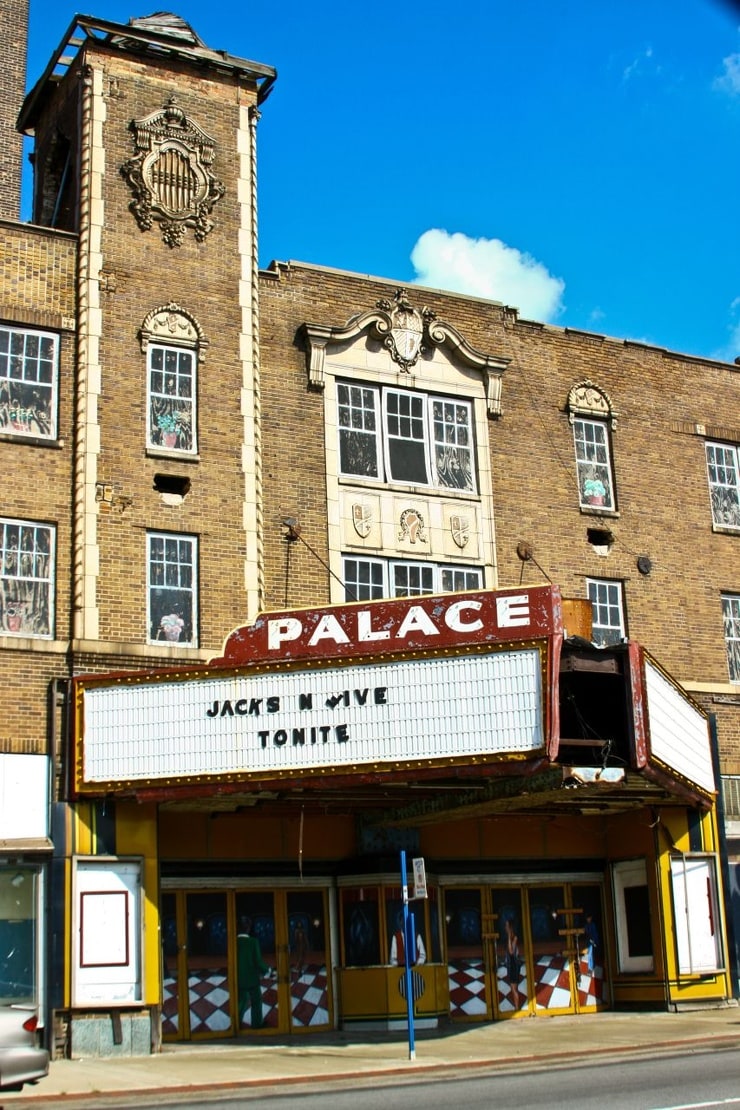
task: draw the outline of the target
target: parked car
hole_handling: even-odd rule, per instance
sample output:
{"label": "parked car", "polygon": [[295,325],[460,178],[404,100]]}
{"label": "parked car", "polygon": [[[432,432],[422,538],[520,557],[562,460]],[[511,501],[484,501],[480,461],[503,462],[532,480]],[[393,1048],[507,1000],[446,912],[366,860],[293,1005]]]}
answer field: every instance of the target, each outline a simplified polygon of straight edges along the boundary
{"label": "parked car", "polygon": [[49,1052],[39,1045],[38,1026],[38,1013],[34,1007],[20,1004],[10,1005],[0,1005],[0,1091],[18,1091],[27,1083],[34,1083],[48,1074],[49,1068]]}

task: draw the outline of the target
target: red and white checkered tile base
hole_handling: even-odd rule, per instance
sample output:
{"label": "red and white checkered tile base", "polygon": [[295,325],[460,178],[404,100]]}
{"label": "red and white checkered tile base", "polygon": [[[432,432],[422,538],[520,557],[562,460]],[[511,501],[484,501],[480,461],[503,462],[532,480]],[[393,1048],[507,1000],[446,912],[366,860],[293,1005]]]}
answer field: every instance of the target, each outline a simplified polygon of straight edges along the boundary
{"label": "red and white checkered tile base", "polygon": [[[479,959],[465,959],[448,964],[448,971],[451,1017],[473,1017],[486,1015],[486,988],[483,961]],[[575,1005],[571,993],[569,965],[567,958],[561,955],[543,955],[534,964],[534,1010],[572,1009]],[[581,1009],[602,1004],[608,1000],[603,966],[596,964],[591,971],[586,960],[581,960],[578,984],[578,1004]],[[515,1000],[505,967],[500,965],[497,969],[497,1001],[500,1014],[514,1013]],[[517,985],[519,1011],[528,1010],[530,997],[526,970],[524,966]]]}
{"label": "red and white checkered tile base", "polygon": [[[231,1027],[231,1000],[227,986],[226,969],[222,973],[211,970],[201,973],[191,973],[188,980],[191,1035],[222,1032],[227,1033]],[[291,1023],[293,1027],[314,1027],[328,1025],[329,1018],[327,974],[325,965],[308,965],[300,972],[291,968]],[[163,991],[162,1034],[172,1036],[178,1033],[177,984],[175,978],[165,978]],[[262,985],[263,1018],[265,1027],[276,1029],[278,1025],[278,989],[273,979],[264,979]],[[248,1007],[242,1016],[241,1029],[250,1029],[250,1011]]]}

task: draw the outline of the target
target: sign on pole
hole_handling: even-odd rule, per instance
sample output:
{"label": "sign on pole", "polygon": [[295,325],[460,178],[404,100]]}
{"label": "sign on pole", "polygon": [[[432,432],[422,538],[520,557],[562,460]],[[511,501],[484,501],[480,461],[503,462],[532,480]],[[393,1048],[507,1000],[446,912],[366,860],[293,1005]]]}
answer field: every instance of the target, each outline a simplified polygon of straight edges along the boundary
{"label": "sign on pole", "polygon": [[428,898],[424,859],[420,857],[412,859],[413,874],[414,880],[414,892],[413,896],[414,900],[419,899],[424,899]]}

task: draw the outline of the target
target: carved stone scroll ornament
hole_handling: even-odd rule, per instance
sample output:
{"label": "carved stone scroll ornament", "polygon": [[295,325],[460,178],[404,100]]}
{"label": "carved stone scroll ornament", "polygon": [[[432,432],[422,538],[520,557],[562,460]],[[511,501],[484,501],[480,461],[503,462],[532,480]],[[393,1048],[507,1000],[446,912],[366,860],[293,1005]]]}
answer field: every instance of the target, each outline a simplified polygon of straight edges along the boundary
{"label": "carved stone scroll ornament", "polygon": [[403,291],[398,289],[393,301],[384,298],[377,302],[377,308],[388,314],[385,318],[381,316],[375,319],[375,327],[377,334],[384,335],[383,343],[390,352],[392,359],[400,366],[402,371],[407,372],[413,367],[424,349],[423,342],[425,325],[434,318],[434,313],[425,307],[420,312],[414,308]]}
{"label": "carved stone scroll ornament", "polygon": [[571,388],[568,396],[567,407],[571,425],[578,416],[594,419],[601,419],[608,420],[613,430],[616,428],[618,415],[607,392],[597,385],[587,379]]}
{"label": "carved stone scroll ornament", "polygon": [[352,317],[344,326],[304,323],[298,331],[306,352],[309,383],[313,388],[324,389],[326,353],[332,346],[352,342],[364,333],[382,342],[403,372],[410,373],[423,355],[436,347],[443,348],[463,365],[482,374],[489,416],[497,418],[502,414],[502,378],[510,359],[482,353],[471,346],[453,326],[437,319],[435,313],[426,307],[415,309],[404,291],[399,289],[392,300],[386,298],[377,302],[375,309]]}
{"label": "carved stone scroll ornament", "polygon": [[142,353],[146,353],[149,343],[163,343],[187,347],[198,350],[198,362],[203,361],[209,343],[198,320],[174,302],[154,308],[145,318],[140,329],[139,335]]}
{"label": "carved stone scroll ornament", "polygon": [[120,172],[131,188],[134,197],[129,206],[142,230],[149,230],[155,221],[159,223],[163,241],[172,248],[182,243],[187,228],[192,227],[196,241],[202,242],[214,226],[211,215],[214,204],[225,194],[225,186],[215,178],[210,169],[215,153],[215,142],[176,105],[174,98],[170,98],[163,109],[129,125],[136,145],[136,155],[121,166]]}

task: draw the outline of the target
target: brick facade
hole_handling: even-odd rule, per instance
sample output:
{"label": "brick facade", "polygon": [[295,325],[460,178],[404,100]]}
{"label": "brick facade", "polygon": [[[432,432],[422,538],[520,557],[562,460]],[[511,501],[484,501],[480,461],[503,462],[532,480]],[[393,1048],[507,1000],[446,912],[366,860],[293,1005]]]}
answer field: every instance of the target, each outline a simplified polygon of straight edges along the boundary
{"label": "brick facade", "polygon": [[[184,652],[196,661],[217,652],[229,630],[266,609],[319,604],[340,597],[325,456],[336,430],[327,426],[326,396],[308,383],[305,346],[296,336],[306,322],[340,326],[394,292],[396,284],[303,265],[279,264],[259,276],[260,340],[256,345],[251,253],[253,165],[249,148],[249,113],[258,96],[254,79],[204,73],[173,57],[156,63],[88,39],[47,105],[43,97],[35,106],[39,219],[49,219],[59,194],[59,143],[87,159],[94,186],[87,200],[73,183],[57,210],[58,231],[3,224],[4,249],[0,261],[0,313],[7,322],[58,329],[61,339],[59,439],[53,446],[0,442],[7,475],[40,471],[36,481],[9,486],[5,514],[53,521],[57,527],[56,645],[77,640],[82,650],[100,642],[112,666],[119,657],[166,661],[174,650],[146,644],[146,534],[151,530],[199,538],[199,646]],[[501,418],[488,420],[486,455],[492,483],[492,557],[485,568],[485,585],[506,587],[548,576],[569,596],[582,597],[589,577],[622,583],[629,635],[642,641],[720,721],[723,770],[740,773],[737,690],[728,683],[719,593],[738,590],[737,536],[712,530],[704,455],[706,437],[740,442],[737,367],[526,320],[502,305],[436,291],[411,289],[408,296],[454,327],[471,347],[505,360]],[[132,123],[163,109],[175,88],[177,107],[213,140],[215,176],[226,186],[213,214],[215,228],[200,243],[190,229],[175,250],[164,242],[158,224],[141,231],[131,212],[132,195],[119,170],[134,154]],[[146,449],[146,358],[140,332],[149,313],[173,303],[199,323],[205,342],[198,370],[198,452],[192,457]],[[583,380],[592,382],[610,396],[618,419],[611,437],[618,511],[579,509],[568,393]],[[174,505],[156,487],[163,480],[179,480],[190,492]],[[589,528],[609,532],[608,554],[589,540]],[[285,519],[299,522],[300,538],[287,540]],[[3,95],[19,98],[10,72]],[[78,265],[78,212],[85,218]],[[637,570],[639,556],[650,558],[649,575]],[[524,563],[516,554],[524,543],[533,557]],[[59,673],[57,647],[49,674]]]}
{"label": "brick facade", "polygon": [[[585,597],[585,578],[611,579],[623,583],[628,635],[644,644],[720,721],[723,770],[730,775],[740,772],[737,728],[731,724],[740,710],[740,693],[729,683],[719,594],[740,589],[739,536],[712,530],[704,442],[714,438],[740,443],[740,371],[734,366],[687,356],[635,343],[522,321],[505,307],[436,291],[406,289],[415,306],[427,305],[479,349],[510,360],[503,377],[503,415],[488,426],[496,539],[496,574],[487,585],[509,587],[542,580],[542,572],[561,586],[565,597]],[[276,397],[276,406],[266,404],[266,505],[276,505],[265,536],[269,605],[317,603],[329,597],[327,576],[304,544],[279,541],[282,515],[298,519],[303,537],[327,563],[323,408],[322,395],[308,387],[305,352],[293,342],[296,332],[305,321],[339,326],[393,292],[393,284],[296,264],[277,265],[261,276],[263,395]],[[588,379],[610,396],[618,419],[611,439],[617,496],[616,512],[579,508],[573,434],[566,407],[570,388]],[[588,538],[589,528],[611,532],[607,554],[601,554]],[[652,567],[647,575],[637,570],[638,557],[647,556]],[[522,563],[516,548],[524,542],[534,558]]]}
{"label": "brick facade", "polygon": [[[50,633],[19,635],[0,596],[1,756],[46,756],[56,792],[51,835],[59,867],[31,856],[27,873],[50,874],[44,893],[64,942],[50,957],[48,1003],[62,1025],[100,1006],[70,991],[79,946],[73,915],[87,864],[108,866],[111,856],[140,864],[142,972],[131,998],[147,1007],[153,1045],[161,1031],[179,1035],[165,1009],[179,980],[184,1020],[188,963],[181,942],[165,967],[160,941],[169,917],[177,934],[191,881],[207,902],[209,876],[218,876],[215,914],[234,948],[238,905],[258,896],[276,907],[282,1022],[291,1021],[288,991],[295,858],[317,881],[309,892],[322,904],[306,918],[333,922],[332,946],[347,946],[341,884],[357,866],[357,902],[364,902],[367,876],[396,897],[395,855],[399,843],[430,853],[451,887],[480,886],[480,909],[492,921],[495,885],[529,890],[563,881],[555,904],[570,922],[586,870],[592,898],[602,906],[617,981],[613,875],[637,856],[640,887],[648,898],[655,955],[635,990],[629,976],[593,1008],[728,996],[728,976],[714,940],[712,974],[682,981],[666,942],[672,923],[668,842],[676,852],[718,853],[710,761],[704,746],[701,780],[681,777],[690,760],[643,777],[629,731],[628,646],[613,650],[607,660],[620,685],[598,739],[619,733],[611,770],[620,793],[599,795],[608,758],[591,749],[585,771],[597,806],[565,790],[557,736],[542,736],[552,678],[546,651],[572,652],[573,687],[603,717],[600,670],[590,644],[564,644],[559,624],[556,649],[530,640],[533,675],[530,745],[415,760],[413,722],[406,724],[408,686],[398,691],[403,745],[392,761],[332,764],[330,754],[304,777],[292,765],[264,770],[241,736],[228,772],[172,771],[172,751],[190,753],[186,734],[170,727],[171,688],[155,709],[167,767],[151,779],[85,777],[81,687],[72,680],[105,674],[111,687],[133,690],[130,672],[168,670],[162,684],[208,680],[232,629],[256,624],[260,612],[322,608],[345,598],[344,560],[480,578],[453,589],[516,589],[550,582],[568,599],[587,597],[587,579],[617,583],[623,592],[626,628],[717,721],[723,773],[740,776],[740,689],[728,675],[721,593],[740,594],[739,530],[712,528],[705,441],[740,444],[738,367],[626,341],[522,320],[512,308],[455,293],[404,288],[402,302],[424,322],[423,348],[405,364],[386,321],[398,283],[281,261],[259,273],[256,253],[256,133],[260,105],[275,71],[208,48],[176,16],[95,27],[101,36],[72,36],[59,78],[25,98],[19,124],[36,138],[35,227],[0,218],[0,326],[53,335],[58,350],[56,435],[30,434],[7,420],[0,431],[5,480],[1,517],[54,529],[53,619]],[[386,481],[387,474],[341,468],[339,398],[350,383],[374,396],[423,399],[427,482]],[[155,575],[147,543],[156,534],[195,554],[193,635],[185,644],[163,633],[168,614],[154,613]],[[585,504],[578,479],[572,419],[581,393],[606,409],[616,500],[612,509]],[[157,425],[154,349],[195,372],[191,394],[176,394],[190,425],[192,449],[164,439]],[[441,481],[446,434],[467,435],[473,479]],[[389,675],[436,653],[428,645],[399,647]],[[232,667],[237,681],[271,679],[271,663]],[[132,736],[107,719],[114,763]],[[565,750],[592,748],[586,734],[563,733]],[[456,656],[508,649],[446,643]],[[451,1012],[446,969],[435,1014]],[[305,666],[342,666],[341,650]],[[446,925],[435,890],[436,946]],[[231,1012],[219,1028],[238,1033],[244,1023]],[[28,851],[50,853],[51,840],[39,835]],[[11,69],[2,96],[20,101]],[[198,759],[216,734],[200,729]],[[687,710],[702,747],[704,720]],[[388,467],[391,448],[378,437],[377,452]],[[303,671],[300,654],[276,669]],[[349,690],[320,702],[333,710]],[[494,944],[490,992],[499,976]]]}

